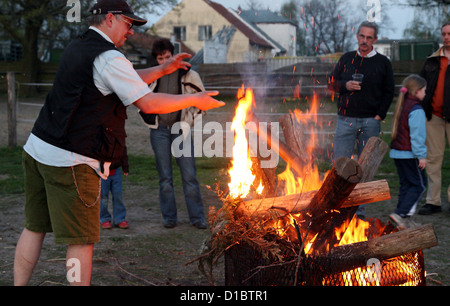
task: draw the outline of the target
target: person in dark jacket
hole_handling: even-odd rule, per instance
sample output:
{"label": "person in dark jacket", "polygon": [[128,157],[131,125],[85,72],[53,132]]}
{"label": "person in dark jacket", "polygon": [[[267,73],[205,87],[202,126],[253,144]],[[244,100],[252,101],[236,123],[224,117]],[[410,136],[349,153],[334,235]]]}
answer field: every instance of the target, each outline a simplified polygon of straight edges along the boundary
{"label": "person in dark jacket", "polygon": [[390,219],[401,229],[405,229],[414,225],[410,218],[415,212],[416,208],[426,189],[427,182],[425,173],[427,149],[425,145],[426,133],[426,120],[425,113],[421,105],[421,102],[425,96],[426,82],[423,78],[415,74],[406,78],[403,83],[397,102],[393,121],[390,157],[393,158],[399,175],[400,185],[397,207],[394,213],[390,214]]}
{"label": "person in dark jacket", "polygon": [[[429,57],[424,64],[420,75],[425,78],[428,84],[426,94],[423,103],[427,118],[427,138],[426,143],[428,150],[427,161],[428,189],[426,197],[426,204],[417,212],[422,215],[428,215],[442,211],[441,204],[441,195],[442,175],[441,171],[446,143],[446,138],[450,145],[450,69],[448,69],[450,62],[450,22],[442,26],[441,31],[443,46]],[[448,202],[450,202],[450,186],[448,186],[447,192]]]}
{"label": "person in dark jacket", "polygon": [[93,245],[100,240],[100,177],[105,178],[109,177],[109,165],[123,156],[126,136],[125,130],[126,106],[133,105],[146,113],[168,113],[192,106],[205,110],[222,106],[224,103],[211,98],[219,92],[205,92],[189,95],[173,95],[151,92],[147,85],[164,75],[179,69],[187,69],[190,65],[182,60],[191,56],[185,53],[178,54],[164,65],[135,71],[133,66],[117,48],[122,46],[130,35],[134,34],[132,27],[146,24],[146,20],[135,15],[126,0],[99,0],[90,10],[89,29],[66,47],[60,61],[53,85],[24,148],[23,159],[25,182],[25,225],[17,244],[14,262],[14,285],[27,285],[40,255],[46,232],[53,232],[55,243],[67,245],[66,265],[68,280],[71,285],[90,285],[92,266]]}
{"label": "person in dark jacket", "polygon": [[[369,138],[379,135],[381,122],[385,117],[393,99],[395,86],[392,66],[390,60],[385,56],[375,51],[372,45],[377,42],[378,28],[376,23],[365,21],[360,25],[356,35],[358,42],[358,50],[343,54],[329,78],[328,88],[339,95],[337,104],[338,108],[338,116],[334,142],[333,160],[342,157],[352,157],[356,141],[358,157],[360,155]],[[360,206],[357,213],[360,217],[364,217],[364,206]]]}

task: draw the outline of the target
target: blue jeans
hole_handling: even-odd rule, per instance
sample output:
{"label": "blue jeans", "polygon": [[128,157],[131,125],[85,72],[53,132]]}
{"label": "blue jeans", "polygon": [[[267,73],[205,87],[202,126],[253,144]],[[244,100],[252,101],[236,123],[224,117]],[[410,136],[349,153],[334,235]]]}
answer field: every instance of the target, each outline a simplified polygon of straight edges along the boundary
{"label": "blue jeans", "polygon": [[[369,138],[379,136],[380,130],[381,122],[373,118],[359,118],[342,116],[338,115],[337,124],[334,141],[334,150],[333,161],[340,157],[346,157],[351,158],[353,154],[353,150],[356,142],[357,146],[357,153],[359,157],[363,149]],[[356,214],[362,217],[365,215],[365,204],[358,207]]]}
{"label": "blue jeans", "polygon": [[[164,222],[177,222],[177,209],[173,181],[172,157],[171,148],[172,142],[178,137],[183,137],[183,134],[172,134],[170,129],[160,124],[158,129],[152,129],[150,135],[150,140],[155,156],[157,169],[159,177],[159,192],[160,206]],[[200,222],[205,222],[204,211],[200,188],[197,178],[194,154],[194,147],[192,137],[190,134],[187,141],[190,141],[191,148],[191,152],[190,156],[183,156],[175,158],[180,170],[185,200],[190,221],[193,224]],[[183,142],[179,147],[182,151]]]}
{"label": "blue jeans", "polygon": [[417,159],[394,159],[399,177],[400,185],[397,208],[394,212],[402,217],[411,216],[415,213],[416,208],[426,189],[427,183],[427,178],[424,170],[419,170]]}
{"label": "blue jeans", "polygon": [[102,179],[101,184],[101,198],[100,221],[102,223],[108,221],[112,221],[111,215],[108,210],[109,193],[113,194],[112,195],[113,217],[113,223],[116,225],[124,221],[126,217],[126,209],[123,201],[122,190],[122,172],[121,168],[117,168],[114,174],[109,176],[107,180]]}
{"label": "blue jeans", "polygon": [[351,158],[356,141],[357,147],[357,153],[359,157],[363,149],[369,138],[379,136],[380,130],[381,122],[373,118],[358,118],[342,116],[339,115],[338,118],[334,141],[334,152],[333,161],[340,157],[346,157]]}

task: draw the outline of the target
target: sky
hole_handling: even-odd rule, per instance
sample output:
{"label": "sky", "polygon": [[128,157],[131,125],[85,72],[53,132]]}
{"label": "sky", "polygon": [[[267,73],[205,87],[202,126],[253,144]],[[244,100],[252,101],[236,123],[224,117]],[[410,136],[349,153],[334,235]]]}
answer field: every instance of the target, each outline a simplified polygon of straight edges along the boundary
{"label": "sky", "polygon": [[[393,1],[385,0],[348,0],[349,6],[354,11],[362,12],[363,11],[369,11],[374,5],[367,6],[368,1],[377,2],[380,4],[380,10],[381,24],[385,16],[388,16],[392,25],[391,27],[393,30],[384,33],[381,31],[380,36],[391,39],[399,39],[403,38],[403,31],[413,19],[413,10],[408,8],[393,6],[389,3]],[[279,11],[284,2],[288,2],[288,0],[254,0],[260,3],[263,9],[268,8],[273,11]],[[244,10],[249,0],[211,0],[222,5],[227,8],[237,9],[240,4]],[[152,15],[148,16],[149,20],[149,25],[153,24],[161,18],[166,13],[173,8],[167,7],[169,8],[160,10],[160,15]],[[178,3],[182,1],[179,0]]]}

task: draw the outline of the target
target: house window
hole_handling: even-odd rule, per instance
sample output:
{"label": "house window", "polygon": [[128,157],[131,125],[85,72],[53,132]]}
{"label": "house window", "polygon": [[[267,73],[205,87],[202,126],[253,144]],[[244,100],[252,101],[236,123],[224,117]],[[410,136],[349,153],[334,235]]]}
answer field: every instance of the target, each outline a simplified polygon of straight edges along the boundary
{"label": "house window", "polygon": [[176,26],[178,27],[174,27],[173,30],[174,33],[176,38],[177,39],[181,41],[186,41],[186,27],[184,26]]}
{"label": "house window", "polygon": [[201,41],[206,41],[211,39],[212,37],[212,26],[208,25],[210,26],[199,26],[198,29],[198,40]]}

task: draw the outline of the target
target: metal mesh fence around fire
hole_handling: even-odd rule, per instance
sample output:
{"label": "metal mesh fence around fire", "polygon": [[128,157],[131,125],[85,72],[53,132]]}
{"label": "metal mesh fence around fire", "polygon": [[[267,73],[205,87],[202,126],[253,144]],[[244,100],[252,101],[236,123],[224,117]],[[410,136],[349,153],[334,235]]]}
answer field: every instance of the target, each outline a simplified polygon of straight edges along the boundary
{"label": "metal mesh fence around fire", "polygon": [[[363,266],[347,270],[337,261],[332,258],[307,256],[297,262],[296,257],[287,258],[284,263],[274,263],[270,259],[262,257],[260,252],[247,245],[237,245],[228,250],[225,255],[225,285],[230,286],[345,286],[397,286],[404,285],[425,286],[425,271],[422,251],[406,254],[399,257],[381,261],[377,275],[375,266]],[[335,270],[343,270],[338,272]]]}
{"label": "metal mesh fence around fire", "polygon": [[[378,286],[399,286],[403,285],[422,286],[426,285],[424,261],[423,252],[419,251],[380,261],[375,260],[374,265],[362,265],[326,255],[314,256],[308,255],[299,257],[291,247],[282,247],[284,262],[277,262],[272,258],[263,256],[261,252],[248,244],[242,243],[232,247],[225,252],[225,285],[230,286]],[[378,232],[376,228],[372,227],[370,232]],[[280,246],[284,245],[281,239]],[[374,238],[379,235],[371,236]],[[381,234],[390,234],[384,232]]]}

